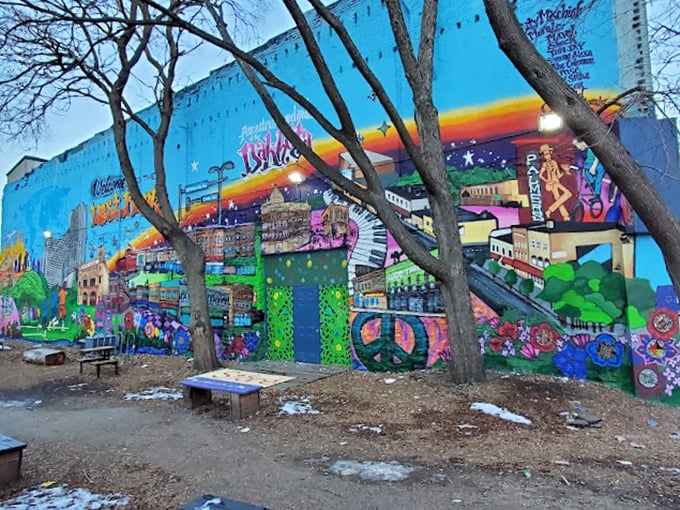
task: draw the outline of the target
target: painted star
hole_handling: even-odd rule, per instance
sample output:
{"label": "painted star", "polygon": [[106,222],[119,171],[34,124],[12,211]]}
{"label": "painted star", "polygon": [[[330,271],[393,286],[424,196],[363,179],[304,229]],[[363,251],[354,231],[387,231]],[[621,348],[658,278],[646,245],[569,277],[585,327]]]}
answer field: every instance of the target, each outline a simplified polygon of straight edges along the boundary
{"label": "painted star", "polygon": [[391,125],[385,121],[383,121],[381,125],[380,125],[378,129],[381,133],[382,131],[383,136],[386,136],[387,131],[391,128]]}
{"label": "painted star", "polygon": [[474,158],[474,153],[468,149],[468,151],[463,155],[465,166],[472,166],[474,165],[473,156]]}
{"label": "painted star", "polygon": [[197,172],[198,170],[198,168],[199,162],[195,160],[194,159],[191,163],[191,171],[193,172]]}

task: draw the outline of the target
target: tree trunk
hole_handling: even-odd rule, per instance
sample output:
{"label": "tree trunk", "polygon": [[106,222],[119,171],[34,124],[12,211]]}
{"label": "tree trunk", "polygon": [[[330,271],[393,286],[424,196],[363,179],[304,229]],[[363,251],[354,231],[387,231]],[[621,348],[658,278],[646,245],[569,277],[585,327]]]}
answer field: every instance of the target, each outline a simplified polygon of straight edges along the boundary
{"label": "tree trunk", "polygon": [[548,62],[538,52],[521,27],[508,0],[484,0],[487,14],[501,49],[525,79],[552,109],[559,114],[567,125],[575,134],[589,145],[615,183],[644,223],[662,252],[676,295],[680,297],[680,222],[651,183],[638,164],[610,128],[574,89],[570,87]]}
{"label": "tree trunk", "polygon": [[189,241],[173,244],[182,263],[190,297],[190,323],[189,327],[193,346],[194,359],[193,364],[194,369],[205,371],[215,370],[220,367],[216,354],[212,329],[208,309],[207,290],[205,279],[205,254],[200,248]]}
{"label": "tree trunk", "polygon": [[[476,328],[467,281],[465,285],[460,285],[461,275],[452,267],[451,276],[445,281],[441,280],[441,289],[444,307],[447,319],[448,337],[453,357],[449,363],[448,377],[451,382],[459,384],[482,382],[486,379],[483,364],[483,357],[480,353],[480,346]],[[465,279],[465,267],[461,278]]]}

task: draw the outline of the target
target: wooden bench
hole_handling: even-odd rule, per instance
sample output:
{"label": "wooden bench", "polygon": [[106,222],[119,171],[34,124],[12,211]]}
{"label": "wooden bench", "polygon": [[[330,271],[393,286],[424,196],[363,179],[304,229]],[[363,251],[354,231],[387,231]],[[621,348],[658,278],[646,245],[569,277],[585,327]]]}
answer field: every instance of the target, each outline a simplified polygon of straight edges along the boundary
{"label": "wooden bench", "polygon": [[20,474],[23,451],[27,445],[8,436],[0,434],[0,486],[13,483],[19,480]]}
{"label": "wooden bench", "polygon": [[79,352],[85,356],[79,360],[80,366],[80,374],[83,374],[83,365],[90,362],[96,369],[96,375],[99,379],[101,366],[106,365],[114,365],[116,375],[118,375],[118,359],[111,358],[111,356],[115,350],[115,346],[102,346],[91,348],[81,349]]}
{"label": "wooden bench", "polygon": [[184,406],[190,408],[194,408],[209,404],[212,400],[212,391],[224,392],[229,394],[231,418],[240,419],[251,415],[259,410],[260,404],[260,391],[262,387],[257,385],[243,384],[198,376],[196,376],[180,381],[184,391]]}

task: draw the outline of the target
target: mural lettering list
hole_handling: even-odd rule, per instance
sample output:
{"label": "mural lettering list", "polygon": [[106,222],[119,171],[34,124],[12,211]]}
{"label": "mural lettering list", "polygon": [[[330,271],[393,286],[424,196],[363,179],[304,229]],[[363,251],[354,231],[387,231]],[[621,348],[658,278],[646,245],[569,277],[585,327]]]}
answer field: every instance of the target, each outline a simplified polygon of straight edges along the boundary
{"label": "mural lettering list", "polygon": [[585,47],[585,42],[578,40],[576,27],[578,18],[586,11],[585,1],[580,0],[576,5],[570,6],[564,3],[553,9],[540,9],[535,16],[527,18],[523,26],[529,38],[536,43],[541,38],[545,39],[546,45],[545,49],[547,60],[574,89],[585,89],[584,81],[590,79],[590,73],[583,68],[595,64],[592,50]]}
{"label": "mural lettering list", "polygon": [[544,220],[541,185],[540,183],[538,162],[539,162],[538,151],[528,151],[526,157],[527,176],[531,211],[531,219],[535,222],[543,222]]}

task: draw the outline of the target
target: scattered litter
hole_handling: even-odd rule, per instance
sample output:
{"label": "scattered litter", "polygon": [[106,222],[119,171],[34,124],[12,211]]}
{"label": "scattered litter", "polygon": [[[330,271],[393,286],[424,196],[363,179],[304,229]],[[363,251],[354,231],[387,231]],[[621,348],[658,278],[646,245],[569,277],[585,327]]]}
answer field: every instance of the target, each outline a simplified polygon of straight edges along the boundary
{"label": "scattered litter", "polygon": [[593,413],[578,402],[572,402],[572,406],[577,410],[575,412],[567,413],[560,413],[560,415],[566,417],[566,425],[570,430],[590,427],[599,428],[602,426],[603,422],[602,418]]}
{"label": "scattered litter", "polygon": [[647,447],[643,444],[634,442],[632,442],[630,443],[631,447],[641,449],[643,449]]}
{"label": "scattered litter", "polygon": [[7,350],[12,350],[13,348],[11,346],[5,345],[1,343],[0,344],[0,351]]}
{"label": "scattered litter", "polygon": [[76,391],[83,388],[83,387],[87,386],[87,383],[79,383],[81,384],[76,384],[67,386],[69,390],[74,391]]}
{"label": "scattered litter", "polygon": [[129,497],[121,494],[95,494],[84,488],[69,489],[65,486],[55,486],[43,487],[39,486],[34,488],[25,490],[16,498],[3,502],[2,509],[25,510],[39,510],[58,509],[69,510],[122,507],[129,503]]}
{"label": "scattered litter", "polygon": [[144,364],[140,367],[143,368],[148,368],[149,365],[148,364]]}
{"label": "scattered litter", "polygon": [[650,419],[647,420],[647,424],[651,427],[658,427],[658,422],[655,420],[650,418]]}
{"label": "scattered litter", "polygon": [[641,437],[637,435],[615,435],[615,439],[620,442],[626,441],[630,441],[632,442],[637,440]]}
{"label": "scattered litter", "polygon": [[376,462],[366,461],[362,462],[353,460],[338,460],[329,467],[329,471],[340,476],[359,476],[361,479],[369,481],[398,481],[405,480],[409,475],[415,471],[414,467],[401,464],[395,461],[387,462]]}
{"label": "scattered litter", "polygon": [[47,482],[43,482],[40,486],[43,488],[49,488],[55,485],[57,483],[53,481],[49,481]]}
{"label": "scattered litter", "polygon": [[456,426],[461,430],[466,429],[474,429],[478,428],[477,426],[467,423],[463,423]]}
{"label": "scattered litter", "polygon": [[520,424],[531,425],[532,422],[528,419],[522,416],[509,412],[508,410],[489,403],[476,402],[471,405],[470,409],[480,411],[490,415],[499,417],[505,420]]}
{"label": "scattered litter", "polygon": [[454,503],[459,504],[457,503],[461,503],[464,501],[461,499],[454,499],[450,502]]}
{"label": "scattered litter", "polygon": [[565,484],[565,485],[569,486],[571,485],[567,478],[565,476],[561,475],[560,477],[561,479]]}
{"label": "scattered litter", "polygon": [[631,466],[634,464],[630,461],[626,460],[617,460],[616,462],[621,465],[624,466]]}
{"label": "scattered litter", "polygon": [[670,435],[671,439],[680,440],[680,431],[676,431]]}
{"label": "scattered litter", "polygon": [[248,427],[239,427],[238,430],[243,433],[246,433],[250,431],[251,429]]}
{"label": "scattered litter", "polygon": [[658,468],[662,471],[667,472],[674,475],[680,475],[680,468],[675,467],[669,468],[663,467]]}
{"label": "scattered litter", "polygon": [[525,478],[530,479],[532,476],[532,474],[530,470],[529,469],[525,469],[523,472],[523,476],[524,474]]}
{"label": "scattered litter", "polygon": [[346,441],[342,441],[338,443],[340,446],[345,446],[349,443]]}
{"label": "scattered litter", "polygon": [[385,380],[384,378],[384,383],[387,384],[393,384],[398,381],[394,378],[386,378]]}
{"label": "scattered litter", "polygon": [[569,461],[565,460],[564,460],[559,459],[554,461],[554,464],[559,465],[565,466],[569,466],[570,465]]}
{"label": "scattered litter", "polygon": [[320,412],[311,406],[309,397],[304,397],[296,401],[290,400],[285,402],[280,408],[279,415],[292,415],[309,414],[313,415],[320,414]]}
{"label": "scattered litter", "polygon": [[126,400],[178,400],[182,398],[182,393],[173,390],[169,388],[160,386],[161,387],[152,387],[147,390],[144,390],[139,393],[127,393],[124,398]]}
{"label": "scattered litter", "polygon": [[357,424],[350,427],[348,431],[353,432],[368,431],[377,434],[383,434],[384,430],[382,429],[382,425],[374,426],[363,424]]}
{"label": "scattered litter", "polygon": [[41,404],[43,400],[37,400],[26,399],[22,400],[0,400],[0,408],[6,409],[11,408],[17,408],[30,409]]}

